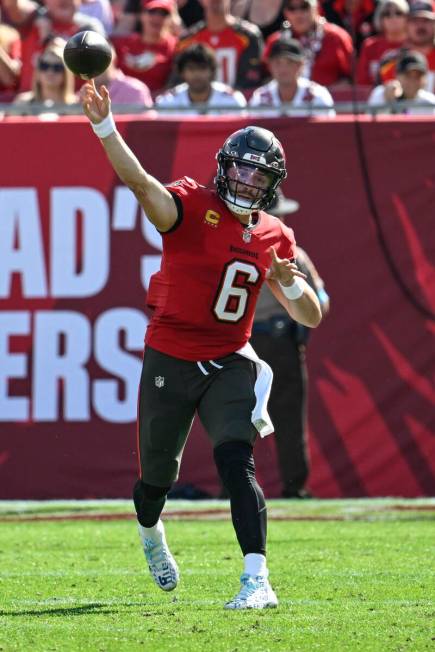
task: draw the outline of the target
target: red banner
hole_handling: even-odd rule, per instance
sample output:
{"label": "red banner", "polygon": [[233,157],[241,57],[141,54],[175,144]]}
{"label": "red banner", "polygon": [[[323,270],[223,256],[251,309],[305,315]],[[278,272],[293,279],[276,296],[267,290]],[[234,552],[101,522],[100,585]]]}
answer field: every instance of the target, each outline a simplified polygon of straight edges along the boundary
{"label": "red banner", "polygon": [[[135,198],[115,177],[100,145],[83,119],[65,118],[53,123],[11,119],[0,124],[2,151],[11,153],[0,165],[0,499],[116,497],[128,496],[136,476],[135,423],[137,389],[146,320],[145,300],[149,278],[159,264],[160,237],[139,210]],[[433,225],[435,198],[434,121],[429,119],[337,120],[268,119],[256,122],[275,131],[286,149],[289,175],[284,184],[285,195],[297,199],[302,208],[291,217],[297,240],[315,261],[331,297],[331,313],[312,337],[309,346],[311,487],[317,496],[434,495],[435,483],[435,231]],[[184,121],[120,118],[118,127],[144,166],[164,183],[186,174],[205,184],[212,183],[216,164],[213,156],[228,134],[247,121],[219,119],[189,119]],[[196,424],[185,452],[180,482],[191,483],[214,495],[219,489],[206,436]],[[257,471],[268,496],[280,495],[272,435],[257,444]]]}

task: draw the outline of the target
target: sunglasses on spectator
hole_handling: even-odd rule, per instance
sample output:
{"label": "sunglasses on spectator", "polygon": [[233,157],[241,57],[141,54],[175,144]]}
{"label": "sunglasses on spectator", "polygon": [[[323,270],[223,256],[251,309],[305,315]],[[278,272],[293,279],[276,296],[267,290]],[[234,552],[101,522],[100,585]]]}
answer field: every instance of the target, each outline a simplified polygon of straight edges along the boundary
{"label": "sunglasses on spectator", "polygon": [[386,11],[381,14],[382,19],[383,18],[388,17],[403,17],[404,15],[404,13],[399,11],[389,10],[391,11]]}
{"label": "sunglasses on spectator", "polygon": [[311,7],[311,5],[309,2],[305,2],[299,5],[287,5],[286,9],[290,12],[305,11],[309,11]]}
{"label": "sunglasses on spectator", "polygon": [[147,8],[143,9],[144,13],[147,13],[151,15],[159,15],[165,17],[169,16],[170,15],[168,11],[164,9],[159,8],[151,9],[145,9]]}
{"label": "sunglasses on spectator", "polygon": [[64,72],[65,69],[63,64],[61,63],[52,63],[47,61],[41,60],[38,63],[38,69],[45,72],[46,71],[51,70],[56,73],[59,73]]}

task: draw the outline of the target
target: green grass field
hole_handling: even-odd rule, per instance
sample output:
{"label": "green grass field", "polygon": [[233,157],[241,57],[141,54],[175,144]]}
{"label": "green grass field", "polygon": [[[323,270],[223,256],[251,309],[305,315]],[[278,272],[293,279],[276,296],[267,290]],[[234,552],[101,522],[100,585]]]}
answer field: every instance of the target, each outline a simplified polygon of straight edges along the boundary
{"label": "green grass field", "polygon": [[[224,501],[167,502],[166,530],[171,549],[179,564],[182,577],[178,590],[165,594],[151,582],[139,544],[134,520],[124,517],[132,508],[126,500],[103,503],[0,503],[0,651],[120,651],[180,652],[369,651],[435,650],[434,552],[435,534],[435,500],[359,501],[269,501],[269,563],[272,583],[281,602],[277,610],[230,612],[223,610],[223,603],[238,591],[242,562]],[[91,520],[106,514],[112,520]]]}

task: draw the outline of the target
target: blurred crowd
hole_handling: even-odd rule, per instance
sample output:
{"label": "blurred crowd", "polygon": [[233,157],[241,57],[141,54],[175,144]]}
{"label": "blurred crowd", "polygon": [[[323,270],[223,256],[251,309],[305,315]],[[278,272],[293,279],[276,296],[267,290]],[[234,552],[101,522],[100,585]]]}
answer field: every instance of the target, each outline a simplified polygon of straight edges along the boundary
{"label": "blurred crowd", "polygon": [[42,105],[61,113],[62,107],[78,104],[82,82],[65,68],[62,54],[66,40],[79,31],[90,29],[105,35],[113,45],[112,65],[95,81],[97,85],[105,84],[109,89],[113,106],[134,105],[180,118],[180,114],[248,112],[269,115],[335,115],[337,103],[357,100],[386,113],[435,114],[435,0],[257,0],[0,0],[0,102],[17,106]]}

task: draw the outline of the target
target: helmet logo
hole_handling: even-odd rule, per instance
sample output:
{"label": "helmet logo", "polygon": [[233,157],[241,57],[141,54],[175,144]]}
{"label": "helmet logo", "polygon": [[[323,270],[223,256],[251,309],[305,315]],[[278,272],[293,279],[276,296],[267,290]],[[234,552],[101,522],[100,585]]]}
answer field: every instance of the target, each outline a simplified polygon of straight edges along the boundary
{"label": "helmet logo", "polygon": [[263,156],[255,154],[249,152],[244,154],[243,159],[244,160],[248,160],[250,161],[267,165],[266,159]]}

